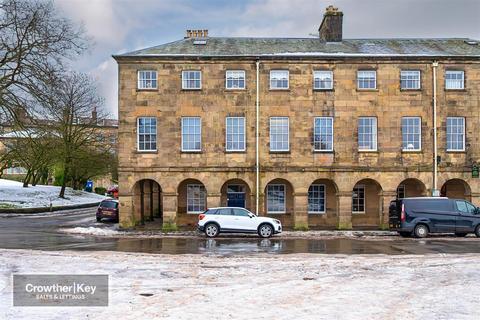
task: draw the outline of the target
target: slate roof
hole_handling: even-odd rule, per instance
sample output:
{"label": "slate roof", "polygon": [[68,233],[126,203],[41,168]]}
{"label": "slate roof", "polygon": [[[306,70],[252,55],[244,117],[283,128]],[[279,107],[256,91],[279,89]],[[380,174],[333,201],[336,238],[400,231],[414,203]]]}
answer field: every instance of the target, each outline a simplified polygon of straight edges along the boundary
{"label": "slate roof", "polygon": [[[397,39],[344,39],[340,42],[325,42],[315,38],[259,38],[209,37],[207,38],[188,38],[148,48],[114,56],[115,58],[128,57],[146,57],[150,56],[173,57],[293,57],[355,57],[359,56],[374,57],[468,57],[480,58],[480,41],[466,38],[431,39],[425,38]],[[206,44],[193,44],[199,40],[206,40]]]}

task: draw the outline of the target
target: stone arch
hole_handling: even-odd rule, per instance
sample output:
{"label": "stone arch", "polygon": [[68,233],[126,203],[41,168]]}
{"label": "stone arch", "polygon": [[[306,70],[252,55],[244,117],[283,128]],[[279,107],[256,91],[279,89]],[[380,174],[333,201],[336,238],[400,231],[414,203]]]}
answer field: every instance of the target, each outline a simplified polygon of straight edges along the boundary
{"label": "stone arch", "polygon": [[244,207],[250,211],[254,210],[255,204],[254,199],[252,199],[252,195],[250,187],[247,182],[243,180],[238,178],[234,178],[226,181],[222,186],[220,191],[221,193],[221,206],[235,206]]}
{"label": "stone arch", "polygon": [[463,199],[466,200],[471,201],[471,189],[468,183],[463,180],[458,178],[454,178],[446,181],[441,188],[441,196],[445,196],[451,198]]}
{"label": "stone arch", "polygon": [[376,228],[381,224],[381,220],[383,208],[383,190],[379,182],[373,179],[367,178],[358,181],[355,185],[352,191],[352,228]]}
{"label": "stone arch", "polygon": [[329,228],[335,228],[337,223],[337,214],[338,202],[337,195],[338,189],[337,185],[333,180],[325,178],[319,178],[314,181],[308,186],[307,203],[308,225],[311,229],[328,227]]}
{"label": "stone arch", "polygon": [[159,183],[152,179],[141,179],[134,184],[132,188],[133,200],[133,212],[136,219],[141,226],[147,221],[152,221],[157,218],[163,221],[163,204],[162,189]]}
{"label": "stone arch", "polygon": [[[266,185],[264,191],[264,202],[263,209],[264,215],[279,219],[283,225],[293,225],[295,205],[294,200],[294,189],[292,184],[288,180],[281,178],[276,178],[269,181]],[[282,208],[281,200],[283,192],[283,211]]]}
{"label": "stone arch", "polygon": [[207,190],[204,184],[200,180],[192,178],[187,178],[179,183],[177,190],[177,225],[192,227],[197,223],[198,217],[198,213],[200,213],[207,209]]}
{"label": "stone arch", "polygon": [[404,180],[397,186],[397,190],[396,188],[397,193],[396,197],[398,198],[413,197],[419,197],[426,196],[428,195],[426,186],[425,185],[422,181],[416,178],[408,178]]}

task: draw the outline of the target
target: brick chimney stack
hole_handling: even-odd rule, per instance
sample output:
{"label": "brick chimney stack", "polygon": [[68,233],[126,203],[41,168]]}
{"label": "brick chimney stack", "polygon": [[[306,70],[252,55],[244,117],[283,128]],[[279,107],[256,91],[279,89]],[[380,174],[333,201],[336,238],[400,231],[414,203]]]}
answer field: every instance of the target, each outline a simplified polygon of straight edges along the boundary
{"label": "brick chimney stack", "polygon": [[197,30],[186,30],[186,34],[185,39],[192,38],[207,38],[208,36],[208,29],[201,29]]}
{"label": "brick chimney stack", "polygon": [[336,8],[331,5],[326,8],[322,22],[319,28],[319,34],[320,40],[328,42],[338,42],[342,41],[342,31],[343,13]]}

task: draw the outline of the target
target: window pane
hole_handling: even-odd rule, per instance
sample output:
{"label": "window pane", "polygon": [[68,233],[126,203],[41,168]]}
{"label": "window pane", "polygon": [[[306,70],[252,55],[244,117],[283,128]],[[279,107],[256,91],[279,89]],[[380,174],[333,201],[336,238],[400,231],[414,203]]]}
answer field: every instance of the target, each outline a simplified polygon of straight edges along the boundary
{"label": "window pane", "polygon": [[464,71],[459,71],[447,70],[445,73],[445,88],[448,89],[464,89]]}
{"label": "window pane", "polygon": [[420,89],[420,71],[401,71],[401,88],[404,89]]}
{"label": "window pane", "polygon": [[187,213],[196,213],[205,211],[206,207],[206,191],[204,186],[202,185],[187,185]]}
{"label": "window pane", "polygon": [[182,120],[182,151],[201,151],[201,119],[198,117],[183,117]]}
{"label": "window pane", "polygon": [[417,117],[402,117],[402,149],[406,151],[411,150],[421,150],[421,118]]}
{"label": "window pane", "polygon": [[138,89],[153,89],[157,88],[157,72],[155,71],[149,71],[141,70],[143,71],[138,71],[138,83],[137,85]]}
{"label": "window pane", "polygon": [[229,89],[244,89],[245,87],[245,71],[227,71],[226,74],[226,88]]}
{"label": "window pane", "polygon": [[201,71],[183,71],[182,74],[182,88],[185,89],[200,89],[201,87]]}
{"label": "window pane", "polygon": [[270,117],[270,151],[289,151],[289,117]]}
{"label": "window pane", "polygon": [[137,125],[137,129],[138,151],[156,151],[156,137],[157,135],[156,118],[147,117],[138,118]]}
{"label": "window pane", "polygon": [[267,190],[267,212],[270,213],[285,213],[285,185],[268,185]]}
{"label": "window pane", "polygon": [[314,150],[319,151],[333,151],[333,117],[321,117],[315,118],[314,131]]}
{"label": "window pane", "polygon": [[366,117],[364,118],[359,118],[358,125],[358,144],[359,150],[377,150],[377,119],[373,117]]}
{"label": "window pane", "polygon": [[245,118],[241,117],[226,117],[226,147],[227,151],[245,151]]}
{"label": "window pane", "polygon": [[447,151],[463,151],[465,148],[465,119],[458,117],[448,117],[447,120]]}
{"label": "window pane", "polygon": [[314,71],[314,89],[332,89],[333,87],[333,72],[331,71]]}
{"label": "window pane", "polygon": [[376,71],[358,71],[357,74],[357,85],[359,89],[375,89],[376,87]]}
{"label": "window pane", "polygon": [[324,213],[325,211],[325,185],[311,185],[308,192],[308,212],[311,213]]}
{"label": "window pane", "polygon": [[363,185],[359,185],[354,187],[352,197],[352,211],[355,212],[365,212],[365,188]]}
{"label": "window pane", "polygon": [[287,70],[274,70],[270,71],[270,88],[273,89],[288,89],[289,85],[289,71]]}

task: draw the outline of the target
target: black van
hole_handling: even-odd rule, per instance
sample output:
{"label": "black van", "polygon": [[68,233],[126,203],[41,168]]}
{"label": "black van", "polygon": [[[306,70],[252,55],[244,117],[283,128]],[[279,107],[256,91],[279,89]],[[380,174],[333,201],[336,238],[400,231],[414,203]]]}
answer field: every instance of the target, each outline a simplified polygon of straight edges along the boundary
{"label": "black van", "polygon": [[475,233],[476,237],[480,237],[480,209],[469,202],[461,199],[451,199],[443,197],[420,197],[416,198],[407,198],[391,201],[389,209],[389,225],[391,230],[397,231],[403,237],[413,235],[420,238],[424,238],[430,233],[455,233],[455,235],[463,237],[469,233]]}

